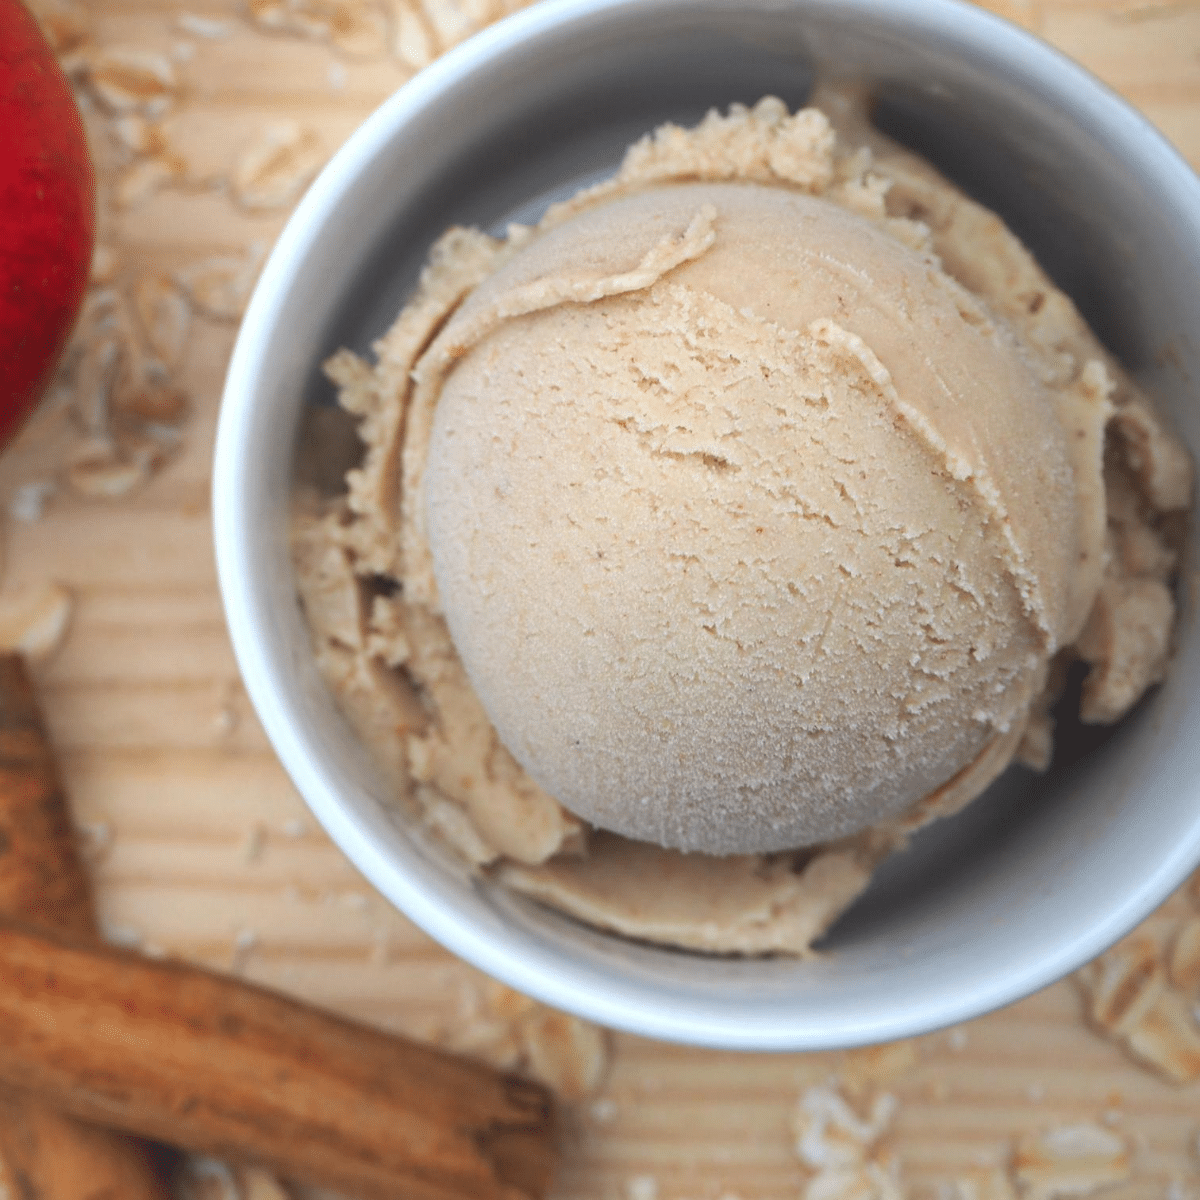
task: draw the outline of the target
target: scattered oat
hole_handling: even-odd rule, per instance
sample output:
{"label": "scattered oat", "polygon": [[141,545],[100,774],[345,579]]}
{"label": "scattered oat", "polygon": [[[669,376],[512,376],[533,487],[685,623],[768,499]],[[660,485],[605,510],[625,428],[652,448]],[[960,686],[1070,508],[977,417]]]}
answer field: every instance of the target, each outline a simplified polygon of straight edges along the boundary
{"label": "scattered oat", "polygon": [[420,0],[425,15],[438,43],[443,51],[455,45],[474,32],[473,23],[468,15],[452,0]]}
{"label": "scattered oat", "polygon": [[897,1104],[895,1097],[887,1092],[874,1096],[867,1117],[860,1117],[838,1091],[828,1085],[808,1088],[801,1096],[794,1120],[795,1152],[804,1164],[816,1170],[857,1165],[866,1160],[872,1148],[889,1126],[896,1110]]}
{"label": "scattered oat", "polygon": [[112,283],[119,272],[120,265],[117,253],[111,245],[105,243],[97,242],[94,247],[89,280],[91,286],[104,286]]}
{"label": "scattered oat", "polygon": [[1078,977],[1088,1000],[1090,1018],[1104,1031],[1118,1035],[1127,1033],[1154,1003],[1165,985],[1157,944],[1148,938],[1138,936],[1122,940],[1079,972]]}
{"label": "scattered oat", "polygon": [[904,1039],[898,1041],[854,1049],[844,1054],[838,1073],[842,1086],[852,1091],[875,1087],[893,1082],[914,1068],[920,1059],[917,1039]]}
{"label": "scattered oat", "polygon": [[151,351],[165,367],[170,368],[177,364],[184,350],[190,329],[191,315],[190,306],[175,280],[165,274],[147,273],[140,278],[133,292],[133,308]]}
{"label": "scattered oat", "polygon": [[328,67],[327,76],[330,88],[335,92],[343,92],[349,79],[347,68],[340,62],[334,61]]}
{"label": "scattered oat", "polygon": [[794,1118],[795,1150],[802,1163],[814,1172],[807,1181],[803,1194],[804,1200],[903,1200],[903,1191],[899,1182],[897,1164],[881,1152],[879,1143],[889,1126],[896,1109],[895,1097],[886,1093],[877,1094],[870,1104],[867,1117],[860,1116],[838,1090],[828,1086],[808,1088],[802,1095]]}
{"label": "scattered oat", "polygon": [[1026,1095],[1031,1103],[1041,1103],[1045,1098],[1045,1088],[1040,1082],[1033,1082],[1026,1087]]}
{"label": "scattered oat", "polygon": [[1024,1200],[1051,1200],[1055,1197],[1088,1195],[1097,1189],[1129,1179],[1131,1169],[1131,1149],[1127,1139],[1112,1131],[1090,1123],[1056,1128],[1021,1138],[1014,1151],[1013,1172]]}
{"label": "scattered oat", "polygon": [[956,1052],[962,1052],[966,1047],[969,1041],[967,1030],[960,1026],[951,1029],[947,1035],[947,1040],[951,1049]]}
{"label": "scattered oat", "polygon": [[352,891],[339,893],[337,900],[340,905],[353,911],[365,911],[370,905],[370,898],[364,893]]}
{"label": "scattered oat", "polygon": [[88,61],[87,77],[93,94],[112,113],[142,112],[147,115],[159,115],[172,105],[177,95],[177,83],[174,70],[169,59],[159,52],[124,46],[113,46],[94,53]]}
{"label": "scattered oat", "polygon": [[602,1098],[595,1101],[590,1107],[589,1112],[593,1119],[600,1123],[608,1123],[614,1119],[618,1110],[614,1101],[609,1098]]}
{"label": "scattered oat", "polygon": [[581,1019],[554,1010],[499,984],[490,984],[484,996],[473,988],[463,989],[459,1011],[433,1034],[433,1039],[450,1049],[477,1057],[502,1069],[523,1072],[545,1084],[566,1100],[579,1100],[596,1092],[603,1083],[609,1066],[609,1041],[607,1032]]}
{"label": "scattered oat", "polygon": [[252,245],[244,255],[217,256],[197,261],[179,270],[174,277],[197,310],[211,318],[224,321],[238,321],[243,314],[266,254],[262,245]]}
{"label": "scattered oat", "polygon": [[387,53],[391,38],[390,20],[383,0],[246,0],[246,10],[251,22],[266,31],[325,42],[352,57],[372,58],[381,57]]}
{"label": "scattered oat", "polygon": [[[1177,1083],[1189,1082],[1200,1078],[1200,1030],[1193,1016],[1189,998],[1169,980],[1158,944],[1140,933],[1119,943],[1076,974],[1086,1002],[1088,1018],[1099,1030],[1124,1047],[1132,1057]],[[1190,979],[1190,932],[1178,944],[1179,962],[1172,954],[1172,973]]]}
{"label": "scattered oat", "polygon": [[67,480],[75,491],[90,498],[114,499],[125,495],[147,482],[162,459],[161,449],[156,449],[146,444],[134,445],[124,450],[101,438],[82,443],[66,473]]}
{"label": "scattered oat", "polygon": [[650,1175],[639,1175],[633,1177],[626,1183],[626,1194],[629,1200],[657,1200],[658,1194],[658,1186],[657,1179]]}
{"label": "scattered oat", "polygon": [[429,28],[414,8],[411,0],[394,0],[393,15],[394,28],[393,51],[396,58],[414,70],[418,70],[430,63],[436,55]]}
{"label": "scattered oat", "polygon": [[938,1200],[1018,1200],[1012,1182],[1006,1171],[993,1166],[981,1166],[938,1188]]}
{"label": "scattered oat", "polygon": [[240,155],[230,178],[234,198],[244,207],[253,211],[284,207],[294,202],[324,163],[326,156],[314,131],[290,120],[271,122],[263,128],[255,139]]}
{"label": "scattered oat", "polygon": [[588,1022],[543,1006],[538,1006],[535,1012],[523,1021],[521,1031],[525,1057],[530,1073],[566,1100],[578,1100],[594,1092],[603,1082],[609,1063],[608,1037],[604,1030]]}
{"label": "scattered oat", "polygon": [[1174,988],[1166,988],[1133,1028],[1124,1037],[1125,1044],[1134,1057],[1151,1066],[1168,1078],[1178,1083],[1190,1082],[1200,1078],[1200,1033],[1193,1007],[1185,996]]}
{"label": "scattered oat", "polygon": [[0,648],[6,651],[18,651],[35,660],[47,659],[59,648],[65,636],[73,608],[72,596],[62,585],[51,582],[0,593]]}
{"label": "scattered oat", "polygon": [[194,43],[182,40],[178,40],[172,43],[171,52],[171,57],[175,62],[182,63],[186,63],[191,61],[195,58],[196,50]]}
{"label": "scattered oat", "polygon": [[904,1193],[893,1175],[878,1162],[868,1162],[858,1166],[832,1169],[820,1172],[809,1180],[802,1194],[804,1200],[904,1200]]}
{"label": "scattered oat", "polygon": [[389,53],[393,37],[387,4],[381,1],[370,0],[366,3],[359,3],[344,10],[343,20],[334,24],[329,41],[337,50],[348,57],[367,60],[386,57]]}
{"label": "scattered oat", "polygon": [[107,440],[109,430],[110,398],[125,368],[128,358],[126,339],[116,330],[102,332],[98,329],[78,358],[71,404],[77,423],[88,436],[98,440],[95,448],[99,454],[99,443]]}
{"label": "scattered oat", "polygon": [[190,35],[208,40],[220,40],[228,37],[231,32],[231,27],[228,22],[213,18],[185,11],[176,15],[175,24],[181,31]]}
{"label": "scattered oat", "polygon": [[113,191],[113,197],[118,207],[124,209],[134,208],[167,185],[180,180],[183,174],[178,163],[164,157],[150,157],[136,161],[117,176]]}
{"label": "scattered oat", "polygon": [[136,113],[127,113],[113,120],[109,127],[112,134],[121,149],[140,156],[153,154],[155,150],[154,125],[145,117]]}
{"label": "scattered oat", "polygon": [[52,480],[41,479],[28,482],[17,487],[11,496],[8,507],[9,515],[15,520],[25,523],[34,523],[43,516],[47,502],[57,489],[57,484]]}
{"label": "scattered oat", "polygon": [[301,818],[290,818],[283,823],[281,828],[284,835],[289,838],[296,839],[305,837],[308,833],[310,828],[308,822]]}

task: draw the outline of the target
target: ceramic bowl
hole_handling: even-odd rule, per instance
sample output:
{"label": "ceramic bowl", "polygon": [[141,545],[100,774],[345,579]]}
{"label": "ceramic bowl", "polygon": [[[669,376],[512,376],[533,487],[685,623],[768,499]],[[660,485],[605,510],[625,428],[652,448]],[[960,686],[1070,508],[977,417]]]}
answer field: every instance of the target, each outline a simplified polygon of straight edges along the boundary
{"label": "ceramic bowl", "polygon": [[[958,817],[930,827],[883,869],[810,960],[711,958],[640,944],[590,929],[473,876],[405,819],[318,675],[297,598],[286,535],[300,431],[333,401],[319,364],[342,344],[364,352],[394,319],[434,238],[451,222],[500,229],[614,170],[625,145],[666,119],[692,123],[708,109],[772,93],[799,107],[818,76],[869,88],[878,124],[1004,216],[1083,311],[1100,337],[1162,405],[1193,449],[1199,447],[1200,182],[1150,124],[1089,74],[1034,38],[982,11],[950,0],[546,0],[467,41],[407,83],[352,136],[304,197],[269,259],[242,326],[224,392],[214,473],[215,539],[227,619],[247,689],[275,750],[321,824],[381,894],[449,949],[505,983],[557,1007],[636,1034],[714,1047],[765,1050],[829,1049],[919,1034],[1011,1002],[1071,972],[1131,929],[1173,891],[1200,859],[1200,644],[1186,597],[1171,677],[1121,726],[1098,736],[1068,732],[1052,770],[1040,777],[1016,767]],[[326,474],[341,470],[331,444]]]}

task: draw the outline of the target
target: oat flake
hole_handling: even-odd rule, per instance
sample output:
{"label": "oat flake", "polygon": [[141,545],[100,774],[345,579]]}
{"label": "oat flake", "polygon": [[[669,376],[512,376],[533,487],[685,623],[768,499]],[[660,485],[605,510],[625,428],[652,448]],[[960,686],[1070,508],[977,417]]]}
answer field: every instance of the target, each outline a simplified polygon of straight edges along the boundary
{"label": "oat flake", "polygon": [[184,12],[177,15],[175,23],[182,32],[208,40],[220,40],[229,36],[231,32],[231,26],[225,21],[188,12]]}
{"label": "oat flake", "polygon": [[111,245],[97,242],[94,248],[89,280],[90,286],[104,286],[112,283],[119,272],[120,266],[118,254]]}
{"label": "oat flake", "polygon": [[133,307],[150,349],[162,364],[169,368],[177,364],[184,350],[190,329],[191,308],[175,280],[163,274],[146,274],[138,281],[133,294]]}
{"label": "oat flake", "polygon": [[376,0],[247,0],[246,10],[251,22],[264,30],[329,43],[347,55],[366,58],[380,57],[387,54],[391,40],[391,30],[387,12]]}
{"label": "oat flake", "polygon": [[174,69],[169,59],[161,53],[133,47],[114,46],[97,52],[90,57],[87,74],[91,89],[101,103],[113,113],[141,112],[147,115],[159,115],[172,105],[177,95],[177,83]]}
{"label": "oat flake", "polygon": [[1189,994],[1174,981],[1189,983],[1194,979],[1195,933],[1187,923],[1178,931],[1171,956],[1169,978],[1161,949],[1153,939],[1137,934],[1117,944],[1076,975],[1084,994],[1089,1018],[1100,1031],[1124,1047],[1131,1057],[1173,1081],[1183,1083],[1200,1078],[1200,1029],[1192,1012]]}
{"label": "oat flake", "polygon": [[253,248],[244,255],[216,256],[195,262],[177,272],[175,278],[197,310],[210,318],[226,321],[239,321],[243,313],[262,265],[262,250]]}
{"label": "oat flake", "polygon": [[58,583],[50,582],[0,595],[0,648],[7,652],[20,652],[35,660],[48,659],[58,648],[64,639],[73,607],[73,601],[67,589]]}
{"label": "oat flake", "polygon": [[820,1172],[806,1183],[802,1200],[904,1200],[904,1194],[900,1186],[891,1174],[878,1163],[871,1162],[857,1166],[836,1168]]}
{"label": "oat flake", "polygon": [[293,121],[276,121],[264,127],[254,141],[239,157],[231,177],[233,195],[239,204],[250,210],[262,210],[283,207],[293,203],[324,163],[326,156],[315,133]]}
{"label": "oat flake", "polygon": [[820,1170],[861,1165],[890,1124],[897,1107],[896,1098],[887,1092],[875,1095],[867,1117],[860,1117],[836,1088],[827,1087],[811,1087],[802,1094],[794,1120],[796,1153],[803,1163],[813,1169]]}
{"label": "oat flake", "polygon": [[598,1026],[558,1011],[541,1006],[523,1022],[522,1039],[530,1073],[567,1101],[578,1100],[594,1092],[602,1083],[608,1068],[609,1057],[607,1035]]}
{"label": "oat flake", "polygon": [[422,18],[407,0],[394,0],[393,15],[393,53],[396,58],[415,71],[431,63],[436,54],[430,32]]}
{"label": "oat flake", "polygon": [[165,186],[182,178],[184,173],[180,163],[160,156],[138,160],[118,176],[113,191],[114,200],[119,208],[128,209],[136,207]]}
{"label": "oat flake", "polygon": [[420,0],[423,11],[435,33],[436,38],[443,51],[452,47],[474,32],[473,24],[465,12],[451,0]]}
{"label": "oat flake", "polygon": [[66,470],[67,479],[72,488],[84,497],[113,499],[125,495],[147,481],[162,461],[163,448],[149,441],[134,442],[120,448],[101,439],[92,439],[83,443],[74,462]]}
{"label": "oat flake", "polygon": [[1020,1139],[1014,1152],[1013,1169],[1023,1200],[1052,1200],[1056,1197],[1086,1196],[1100,1188],[1129,1179],[1131,1151],[1126,1139],[1112,1130],[1088,1123],[1052,1129]]}

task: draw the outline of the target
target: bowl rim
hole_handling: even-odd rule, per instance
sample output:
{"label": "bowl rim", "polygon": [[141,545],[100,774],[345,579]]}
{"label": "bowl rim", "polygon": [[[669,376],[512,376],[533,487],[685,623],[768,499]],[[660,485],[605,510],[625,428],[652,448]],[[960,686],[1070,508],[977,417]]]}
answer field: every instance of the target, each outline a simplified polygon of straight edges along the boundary
{"label": "bowl rim", "polygon": [[[463,77],[523,43],[598,13],[678,6],[682,0],[544,0],[479,32],[420,71],[374,111],[340,148],[301,199],[268,257],[239,329],[221,399],[212,474],[212,516],[218,581],[235,656],[248,695],[276,754],[309,808],[333,841],[375,888],[432,938],[480,970],[549,1005],[610,1027],[669,1041],[730,1050],[827,1050],[914,1036],[979,1016],[1029,995],[1074,971],[1130,931],[1177,888],[1200,860],[1200,837],[1185,841],[1116,907],[1074,939],[1017,971],[930,994],[921,1012],[883,1012],[852,1027],[816,1028],[801,1021],[752,1022],[631,1003],[616,992],[581,987],[550,953],[541,961],[520,957],[476,928],[469,918],[432,899],[406,875],[366,822],[344,803],[334,773],[299,732],[284,666],[271,657],[258,633],[257,577],[243,511],[242,481],[255,465],[249,454],[259,374],[265,362],[264,351],[294,276],[320,239],[326,220],[400,127]],[[1071,112],[1087,103],[1092,121],[1144,144],[1141,166],[1155,165],[1154,184],[1167,184],[1200,233],[1200,181],[1166,138],[1147,119],[1082,66],[1032,34],[962,0],[745,0],[776,11],[848,10],[866,19],[903,10],[906,18],[1035,78]],[[687,0],[692,15],[725,5],[719,0]]]}

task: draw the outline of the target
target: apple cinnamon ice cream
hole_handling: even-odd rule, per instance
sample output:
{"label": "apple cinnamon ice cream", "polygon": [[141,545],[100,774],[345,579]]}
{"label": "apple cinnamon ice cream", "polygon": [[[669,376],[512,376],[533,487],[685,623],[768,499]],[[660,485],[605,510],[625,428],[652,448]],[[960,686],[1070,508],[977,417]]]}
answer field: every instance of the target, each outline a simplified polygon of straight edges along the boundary
{"label": "apple cinnamon ice cream", "polygon": [[301,505],[294,536],[301,591],[324,673],[411,812],[483,870],[577,917],[632,936],[710,951],[803,953],[915,828],[972,800],[1016,757],[1039,767],[1050,758],[1050,705],[1067,660],[1085,658],[1084,719],[1116,721],[1164,671],[1174,613],[1166,517],[1190,501],[1190,460],[1003,222],[844,112],[841,133],[814,107],[793,115],[771,98],[685,130],[668,125],[632,148],[616,176],[500,239],[456,228],[435,245],[419,288],[369,365],[344,351],[328,365],[367,447],[343,497]]}

